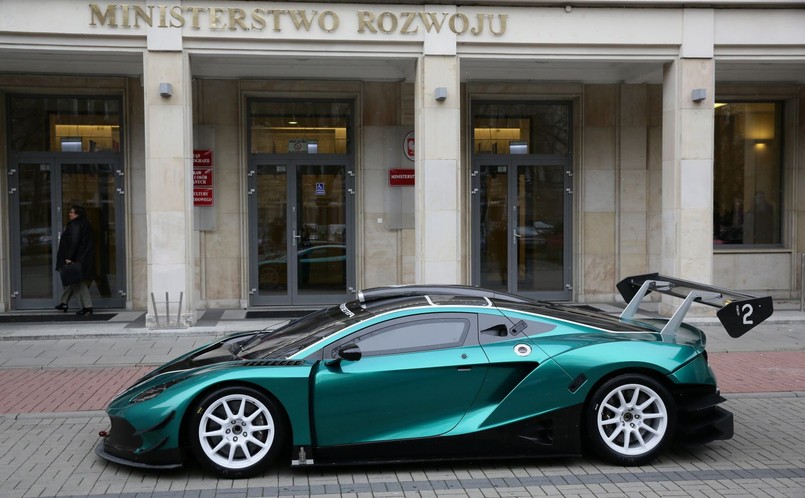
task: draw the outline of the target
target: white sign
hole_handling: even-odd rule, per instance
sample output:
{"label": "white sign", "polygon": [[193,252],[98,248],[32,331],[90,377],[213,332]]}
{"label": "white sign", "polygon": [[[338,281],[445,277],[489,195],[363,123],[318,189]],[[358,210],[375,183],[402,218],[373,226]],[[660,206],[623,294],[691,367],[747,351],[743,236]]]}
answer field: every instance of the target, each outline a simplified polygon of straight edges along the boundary
{"label": "white sign", "polygon": [[302,153],[317,154],[317,140],[296,139],[292,139],[288,141],[288,151],[292,153]]}
{"label": "white sign", "polygon": [[406,136],[404,140],[404,152],[406,156],[409,160],[414,161],[415,159],[415,135],[414,131],[410,131]]}

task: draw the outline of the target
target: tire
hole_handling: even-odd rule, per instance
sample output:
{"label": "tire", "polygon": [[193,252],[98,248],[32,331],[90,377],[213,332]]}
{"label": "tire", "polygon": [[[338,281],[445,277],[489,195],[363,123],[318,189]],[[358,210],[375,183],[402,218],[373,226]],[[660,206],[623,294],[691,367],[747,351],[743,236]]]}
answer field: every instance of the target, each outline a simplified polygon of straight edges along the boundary
{"label": "tire", "polygon": [[208,394],[195,405],[187,432],[190,446],[195,458],[202,467],[222,477],[229,478],[240,478],[253,476],[264,472],[276,459],[281,450],[287,435],[285,419],[277,404],[259,391],[248,387],[225,387]]}
{"label": "tire", "polygon": [[675,404],[668,390],[658,382],[647,376],[639,374],[628,374],[616,377],[608,381],[595,391],[585,412],[585,424],[592,448],[598,456],[610,463],[625,466],[644,465],[656,458],[673,439],[676,426],[676,409]]}

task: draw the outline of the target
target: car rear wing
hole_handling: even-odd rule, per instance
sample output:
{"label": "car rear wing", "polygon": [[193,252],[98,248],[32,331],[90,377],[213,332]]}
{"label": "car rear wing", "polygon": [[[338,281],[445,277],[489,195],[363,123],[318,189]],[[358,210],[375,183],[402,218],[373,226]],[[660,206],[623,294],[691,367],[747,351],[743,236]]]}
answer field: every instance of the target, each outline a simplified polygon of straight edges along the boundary
{"label": "car rear wing", "polygon": [[684,300],[662,330],[662,333],[673,333],[679,328],[691,305],[695,302],[719,308],[717,316],[731,337],[738,338],[771,316],[773,312],[772,297],[761,297],[694,282],[671,278],[654,273],[627,277],[617,284],[617,288],[628,305],[621,315],[621,319],[632,320],[643,298],[652,291],[676,297]]}

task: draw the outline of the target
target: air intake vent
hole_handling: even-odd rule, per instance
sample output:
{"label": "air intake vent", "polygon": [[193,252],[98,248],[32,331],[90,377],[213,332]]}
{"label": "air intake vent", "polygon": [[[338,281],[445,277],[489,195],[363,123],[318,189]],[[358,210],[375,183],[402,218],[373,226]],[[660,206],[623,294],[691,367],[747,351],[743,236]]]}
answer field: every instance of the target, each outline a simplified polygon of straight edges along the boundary
{"label": "air intake vent", "polygon": [[264,360],[256,360],[246,361],[243,366],[299,366],[303,364],[303,361],[297,360],[275,360],[268,359]]}

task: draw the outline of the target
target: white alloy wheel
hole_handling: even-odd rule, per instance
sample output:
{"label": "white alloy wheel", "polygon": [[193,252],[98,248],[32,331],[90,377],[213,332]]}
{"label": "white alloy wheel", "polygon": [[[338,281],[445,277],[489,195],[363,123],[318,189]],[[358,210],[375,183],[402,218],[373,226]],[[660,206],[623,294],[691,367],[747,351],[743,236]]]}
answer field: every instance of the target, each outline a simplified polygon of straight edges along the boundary
{"label": "white alloy wheel", "polygon": [[250,395],[243,393],[234,393],[215,398],[207,407],[201,416],[197,425],[198,431],[198,442],[203,453],[209,461],[223,469],[233,470],[250,468],[261,463],[267,456],[274,444],[276,430],[274,418],[264,402]]}
{"label": "white alloy wheel", "polygon": [[603,443],[613,452],[622,456],[639,457],[648,454],[665,440],[669,425],[669,413],[663,398],[651,388],[640,383],[630,383],[617,386],[608,393],[598,405],[596,411],[596,426]]}

